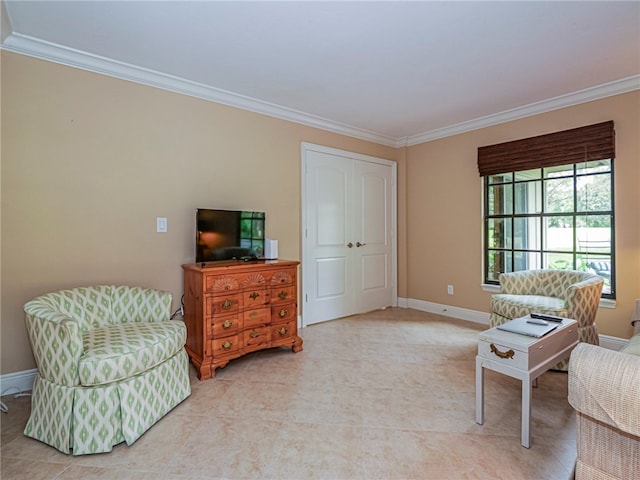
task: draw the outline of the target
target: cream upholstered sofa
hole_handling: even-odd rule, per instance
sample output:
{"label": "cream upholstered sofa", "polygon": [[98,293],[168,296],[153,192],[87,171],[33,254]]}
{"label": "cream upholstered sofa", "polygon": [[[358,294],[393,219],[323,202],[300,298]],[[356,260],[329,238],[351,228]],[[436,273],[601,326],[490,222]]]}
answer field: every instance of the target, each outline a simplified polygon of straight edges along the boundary
{"label": "cream upholstered sofa", "polygon": [[614,479],[633,480],[640,478],[640,332],[637,332],[624,349],[618,352],[586,344],[580,344],[573,350],[569,366],[568,395],[569,402],[577,412],[577,458],[575,472],[575,480],[597,479],[610,480]]}
{"label": "cream upholstered sofa", "polygon": [[129,446],[161,418],[190,394],[188,358],[185,351],[186,329],[183,322],[170,320],[171,294],[163,291],[124,286],[93,286],[45,294],[26,303],[24,307],[27,330],[38,369],[33,389],[31,416],[23,433],[65,452],[77,455],[112,451],[113,445],[126,441]]}
{"label": "cream upholstered sofa", "polygon": [[[537,312],[575,319],[578,323],[579,341],[599,345],[597,330],[594,324],[604,281],[601,277],[588,272],[569,270],[527,270],[501,274],[499,277],[501,292],[492,296],[491,303],[490,326],[495,327],[513,319]],[[556,369],[566,369],[568,359],[557,365]]]}

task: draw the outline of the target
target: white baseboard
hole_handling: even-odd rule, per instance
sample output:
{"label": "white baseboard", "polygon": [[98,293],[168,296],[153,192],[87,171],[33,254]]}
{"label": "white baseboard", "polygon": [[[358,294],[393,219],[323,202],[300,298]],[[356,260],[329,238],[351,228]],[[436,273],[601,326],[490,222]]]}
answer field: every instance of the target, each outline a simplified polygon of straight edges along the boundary
{"label": "white baseboard", "polygon": [[31,391],[38,372],[37,368],[24,371],[0,375],[0,394],[1,396],[14,394],[27,391]]}
{"label": "white baseboard", "polygon": [[[409,308],[450,317],[474,322],[482,324],[489,325],[489,313],[482,312],[430,302],[414,299],[398,298],[398,307]],[[618,351],[628,344],[628,339],[599,334],[600,347]]]}
{"label": "white baseboard", "polygon": [[601,347],[613,350],[618,351],[625,347],[629,341],[626,339],[605,335],[599,334],[599,342]]}
{"label": "white baseboard", "polygon": [[481,312],[463,308],[414,299],[398,299],[398,305],[407,306],[403,308],[410,308],[431,313],[442,315],[487,325],[489,324],[489,313]]}

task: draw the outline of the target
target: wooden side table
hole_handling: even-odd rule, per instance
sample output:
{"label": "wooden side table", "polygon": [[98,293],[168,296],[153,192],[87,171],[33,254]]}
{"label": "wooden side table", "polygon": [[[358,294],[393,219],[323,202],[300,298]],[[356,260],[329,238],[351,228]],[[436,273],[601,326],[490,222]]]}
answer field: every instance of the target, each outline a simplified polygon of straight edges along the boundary
{"label": "wooden side table", "polygon": [[569,355],[571,351],[578,343],[578,326],[576,321],[572,319],[565,319],[556,329],[540,338],[502,331],[495,327],[480,333],[476,363],[476,423],[482,425],[484,421],[484,369],[489,369],[504,374],[522,381],[521,434],[521,443],[523,447],[530,448],[531,442],[530,424],[531,414],[532,385],[534,380]]}

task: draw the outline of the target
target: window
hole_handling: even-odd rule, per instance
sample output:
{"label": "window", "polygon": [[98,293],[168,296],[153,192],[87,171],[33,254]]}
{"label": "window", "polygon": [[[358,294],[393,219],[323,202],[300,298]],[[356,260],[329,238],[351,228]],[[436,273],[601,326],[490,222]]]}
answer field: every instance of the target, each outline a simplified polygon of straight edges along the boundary
{"label": "window", "polygon": [[[478,158],[479,169],[484,179],[484,277],[486,283],[498,284],[499,273],[541,268],[568,269],[590,271],[604,277],[603,297],[615,299],[615,273],[613,173],[613,122],[487,147],[480,147]],[[590,148],[575,140],[576,132],[588,140],[593,140],[593,127],[598,127],[611,142],[611,148]],[[564,157],[558,156],[558,148],[553,145],[554,141],[561,141],[560,150],[567,145],[567,133],[571,133],[571,155]],[[549,155],[539,155],[543,149],[548,149]],[[576,161],[576,151],[584,161]],[[496,151],[502,158],[496,163]],[[518,163],[510,162],[508,158],[516,158]]]}

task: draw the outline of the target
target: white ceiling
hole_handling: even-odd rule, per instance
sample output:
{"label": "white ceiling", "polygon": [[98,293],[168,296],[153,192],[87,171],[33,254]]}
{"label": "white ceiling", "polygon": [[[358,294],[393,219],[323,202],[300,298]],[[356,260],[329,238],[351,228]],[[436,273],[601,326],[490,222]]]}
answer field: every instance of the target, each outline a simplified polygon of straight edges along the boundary
{"label": "white ceiling", "polygon": [[391,145],[406,145],[640,88],[640,1],[538,2],[319,2],[71,1],[5,1],[11,33],[4,40],[2,48],[196,96]]}

